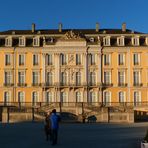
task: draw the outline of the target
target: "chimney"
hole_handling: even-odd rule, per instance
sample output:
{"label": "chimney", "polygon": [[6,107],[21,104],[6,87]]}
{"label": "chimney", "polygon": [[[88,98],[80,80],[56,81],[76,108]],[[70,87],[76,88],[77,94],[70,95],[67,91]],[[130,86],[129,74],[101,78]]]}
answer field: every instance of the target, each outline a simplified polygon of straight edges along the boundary
{"label": "chimney", "polygon": [[59,32],[62,32],[62,23],[59,23]]}
{"label": "chimney", "polygon": [[100,26],[98,22],[96,24],[96,32],[99,32]]}
{"label": "chimney", "polygon": [[36,32],[35,31],[35,25],[36,24],[32,23],[32,33]]}
{"label": "chimney", "polygon": [[122,26],[122,31],[125,32],[126,32],[126,23],[123,23]]}

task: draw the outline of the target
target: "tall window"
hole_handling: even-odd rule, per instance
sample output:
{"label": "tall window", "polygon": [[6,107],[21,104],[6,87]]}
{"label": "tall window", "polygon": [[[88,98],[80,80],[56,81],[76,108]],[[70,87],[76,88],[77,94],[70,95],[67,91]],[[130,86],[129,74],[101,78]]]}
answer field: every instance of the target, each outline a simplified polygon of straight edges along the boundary
{"label": "tall window", "polygon": [[10,104],[11,100],[10,96],[10,92],[9,91],[5,91],[7,92],[4,92],[4,105],[6,105]]}
{"label": "tall window", "polygon": [[39,55],[38,54],[34,54],[33,57],[33,63],[34,67],[35,65],[39,65]]}
{"label": "tall window", "polygon": [[96,92],[92,91],[89,93],[89,98],[88,102],[90,103],[94,103],[97,102],[97,96]]}
{"label": "tall window", "polygon": [[76,85],[81,85],[81,73],[80,72],[76,72]]}
{"label": "tall window", "polygon": [[119,103],[124,103],[125,101],[125,93],[122,91],[120,91],[119,94]]}
{"label": "tall window", "polygon": [[48,54],[46,58],[47,64],[48,65],[52,65],[53,64],[52,61],[52,55],[50,54]]}
{"label": "tall window", "polygon": [[76,54],[76,65],[81,65],[81,54]]}
{"label": "tall window", "polygon": [[134,79],[133,77],[134,81],[134,85],[137,86],[135,85],[140,85],[140,80],[141,82],[140,75],[140,71],[134,71],[133,76],[134,74]]}
{"label": "tall window", "polygon": [[110,37],[105,37],[104,36],[103,41],[104,46],[110,46]]}
{"label": "tall window", "polygon": [[39,96],[37,91],[34,91],[32,94],[32,103],[35,107],[36,106],[38,101],[39,101]]}
{"label": "tall window", "polygon": [[109,91],[105,91],[107,92],[104,92],[104,104],[108,106],[109,105],[111,105],[111,93]]}
{"label": "tall window", "polygon": [[77,93],[76,91],[76,102],[82,102],[82,94],[79,90]]}
{"label": "tall window", "polygon": [[61,81],[62,85],[67,85],[68,83],[68,76],[66,72],[62,72],[61,75]]}
{"label": "tall window", "polygon": [[24,92],[20,91],[19,93],[18,91],[18,102],[19,102],[21,106],[25,104],[25,99]]}
{"label": "tall window", "polygon": [[46,103],[54,102],[53,101],[53,93],[49,91],[47,93],[46,99]]}
{"label": "tall window", "polygon": [[95,54],[90,54],[90,63],[91,65],[95,65],[96,63],[96,61]]}
{"label": "tall window", "polygon": [[105,73],[104,71],[104,83],[107,84],[111,84],[111,72],[110,71],[106,71]]}
{"label": "tall window", "polygon": [[110,54],[104,54],[104,65],[110,65],[111,62],[109,61],[111,61],[110,56],[111,58]]}
{"label": "tall window", "polygon": [[5,63],[6,67],[7,65],[11,65],[11,55],[10,54],[6,54],[5,57]]}
{"label": "tall window", "polygon": [[19,46],[25,46],[25,37],[20,37],[19,40]]}
{"label": "tall window", "polygon": [[5,74],[5,85],[10,85],[12,82],[12,75],[10,71],[6,71]]}
{"label": "tall window", "polygon": [[33,37],[33,46],[39,46],[40,43],[38,42],[40,41],[39,37],[35,37],[34,39]]}
{"label": "tall window", "polygon": [[124,85],[125,83],[125,72],[123,71],[119,71],[118,74],[118,84],[120,85]]}
{"label": "tall window", "polygon": [[62,65],[66,65],[67,63],[67,59],[68,61],[67,56],[66,54],[62,54],[60,55],[61,63]]}
{"label": "tall window", "polygon": [[68,106],[68,96],[67,92],[61,92],[61,96],[60,100],[63,106]]}
{"label": "tall window", "polygon": [[134,65],[139,65],[140,63],[140,54],[136,53],[134,53],[133,56],[133,61]]}
{"label": "tall window", "polygon": [[32,81],[33,85],[38,85],[39,83],[39,72],[33,72],[32,75],[33,79],[32,77]]}
{"label": "tall window", "polygon": [[20,54],[19,57],[19,66],[26,64],[25,63],[25,55],[24,54]]}
{"label": "tall window", "polygon": [[124,65],[125,61],[124,57],[126,56],[122,53],[121,53],[119,54],[118,55],[118,65]]}
{"label": "tall window", "polygon": [[134,94],[134,105],[136,106],[141,105],[141,92],[137,91],[135,91]]}
{"label": "tall window", "polygon": [[52,72],[48,72],[47,75],[47,85],[52,85],[53,83],[53,76]]}
{"label": "tall window", "polygon": [[25,84],[25,72],[24,71],[20,71],[19,73],[18,71],[18,82],[21,86],[21,84]]}
{"label": "tall window", "polygon": [[96,73],[94,72],[90,72],[90,85],[96,85]]}

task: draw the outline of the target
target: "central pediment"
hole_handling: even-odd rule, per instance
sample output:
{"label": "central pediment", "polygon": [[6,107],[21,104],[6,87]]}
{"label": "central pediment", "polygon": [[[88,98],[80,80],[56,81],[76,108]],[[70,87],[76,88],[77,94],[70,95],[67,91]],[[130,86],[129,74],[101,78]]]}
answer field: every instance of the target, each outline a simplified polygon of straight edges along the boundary
{"label": "central pediment", "polygon": [[57,46],[86,46],[86,41],[84,37],[78,33],[71,30],[72,31],[67,31],[64,35],[57,40],[56,45]]}

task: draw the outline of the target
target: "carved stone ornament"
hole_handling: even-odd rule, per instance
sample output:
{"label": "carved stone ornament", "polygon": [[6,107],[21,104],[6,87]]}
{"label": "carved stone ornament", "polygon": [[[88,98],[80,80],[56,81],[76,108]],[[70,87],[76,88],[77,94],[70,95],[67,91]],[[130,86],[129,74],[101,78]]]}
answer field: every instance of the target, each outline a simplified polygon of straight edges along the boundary
{"label": "carved stone ornament", "polygon": [[74,61],[74,55],[72,53],[69,57],[69,63],[73,63]]}
{"label": "carved stone ornament", "polygon": [[67,31],[64,36],[59,39],[61,40],[86,40],[84,38],[80,37],[80,34],[75,32],[71,30],[72,31]]}

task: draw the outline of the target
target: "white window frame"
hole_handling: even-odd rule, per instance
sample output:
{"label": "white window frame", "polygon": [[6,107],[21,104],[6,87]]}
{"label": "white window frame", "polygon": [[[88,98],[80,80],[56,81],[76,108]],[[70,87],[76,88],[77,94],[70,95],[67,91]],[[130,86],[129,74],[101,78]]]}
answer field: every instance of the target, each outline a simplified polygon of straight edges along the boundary
{"label": "white window frame", "polygon": [[[20,59],[18,61],[19,63],[18,64],[19,66],[24,66],[25,65],[25,54],[19,54],[18,57]],[[21,60],[23,60],[21,61]],[[22,62],[23,61],[23,62]]]}
{"label": "white window frame", "polygon": [[117,40],[117,45],[120,46],[124,46],[125,44],[124,36],[120,36],[122,37],[118,37]]}
{"label": "white window frame", "polygon": [[5,66],[10,66],[12,63],[12,54],[8,53],[6,53],[5,56]]}
{"label": "white window frame", "polygon": [[19,46],[22,47],[26,46],[26,39],[23,35],[23,37],[19,37]]}
{"label": "white window frame", "polygon": [[[3,94],[3,102],[4,102],[4,105],[10,105],[11,104],[11,91],[4,91],[4,94]],[[8,93],[8,96],[6,96],[6,98],[5,98],[5,93]],[[7,99],[8,101],[6,101]],[[9,97],[7,98],[7,97]]]}
{"label": "white window frame", "polygon": [[12,47],[12,37],[9,37],[5,38],[5,46],[8,47]]}
{"label": "white window frame", "polygon": [[[33,60],[32,58],[33,62],[33,66],[39,66],[40,59],[39,61],[39,59],[40,57],[38,53],[34,53],[36,54],[33,54]],[[35,61],[36,60],[38,61]]]}
{"label": "white window frame", "polygon": [[[140,65],[141,61],[140,56],[142,55],[139,53],[133,53],[133,64],[134,66],[139,65]],[[137,54],[137,61],[136,63],[135,57]]]}
{"label": "white window frame", "polygon": [[84,102],[82,100],[82,92],[81,91],[77,91],[76,94],[76,103]]}
{"label": "white window frame", "polygon": [[40,45],[40,37],[34,37],[33,40],[33,46],[37,46],[36,47]]}
{"label": "white window frame", "polygon": [[104,53],[103,59],[104,57],[103,63],[104,61],[104,66],[108,66],[111,65],[111,54],[109,53]]}
{"label": "white window frame", "polygon": [[[121,66],[125,65],[125,53],[118,53],[118,65]],[[123,61],[120,60],[123,59]],[[121,58],[121,56],[122,56],[122,57]]]}
{"label": "white window frame", "polygon": [[106,46],[110,46],[110,36],[106,36],[108,37],[104,37],[103,40],[103,45]]}
{"label": "white window frame", "polygon": [[[104,91],[103,94],[103,101],[104,105],[110,106],[111,104],[111,100],[112,100],[111,96],[111,92],[109,91]],[[107,103],[105,97],[106,97],[105,94],[108,93],[108,97],[107,95],[108,98],[106,99],[109,99]]]}
{"label": "white window frame", "polygon": [[[34,91],[32,92],[32,104],[33,106],[37,106],[38,101],[39,102],[39,92],[38,91]],[[34,96],[34,93],[35,93],[35,96]],[[34,98],[35,97],[35,98]],[[34,100],[35,99],[35,100]],[[36,100],[37,99],[37,100]]]}
{"label": "white window frame", "polygon": [[[134,106],[142,105],[141,104],[141,91],[134,91],[133,94],[133,98]],[[137,95],[135,98],[135,93],[138,93],[138,97],[140,98],[137,98]],[[139,99],[138,101],[136,100]]]}
{"label": "white window frame", "polygon": [[139,46],[139,36],[134,36],[136,37],[132,37],[132,45],[135,46]]}
{"label": "white window frame", "polygon": [[[120,91],[118,92],[118,100],[119,100],[119,103],[125,103],[126,101],[125,101],[125,92],[124,91]],[[122,93],[122,95],[120,96],[120,93]],[[122,97],[120,98],[120,97]],[[123,97],[123,98],[122,98]]]}

